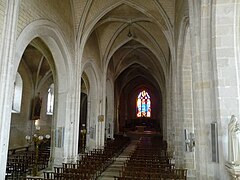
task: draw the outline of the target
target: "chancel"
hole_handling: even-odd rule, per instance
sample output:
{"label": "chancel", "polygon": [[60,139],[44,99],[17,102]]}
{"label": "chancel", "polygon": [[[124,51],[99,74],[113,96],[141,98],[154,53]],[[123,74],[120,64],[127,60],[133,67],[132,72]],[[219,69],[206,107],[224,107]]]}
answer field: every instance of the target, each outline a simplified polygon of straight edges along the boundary
{"label": "chancel", "polygon": [[177,179],[200,180],[228,180],[240,178],[240,93],[239,89],[240,85],[240,0],[218,0],[91,0],[6,0],[0,2],[0,112],[0,179],[104,179]]}

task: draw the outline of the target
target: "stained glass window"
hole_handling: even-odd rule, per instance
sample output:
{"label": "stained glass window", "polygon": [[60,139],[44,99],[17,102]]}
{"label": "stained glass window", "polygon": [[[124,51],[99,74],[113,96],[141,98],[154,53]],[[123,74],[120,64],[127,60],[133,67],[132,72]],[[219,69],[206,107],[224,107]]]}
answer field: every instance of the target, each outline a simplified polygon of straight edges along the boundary
{"label": "stained glass window", "polygon": [[137,117],[151,117],[151,103],[149,93],[144,90],[141,92],[140,92],[138,96],[136,101],[137,105],[136,103],[137,109]]}

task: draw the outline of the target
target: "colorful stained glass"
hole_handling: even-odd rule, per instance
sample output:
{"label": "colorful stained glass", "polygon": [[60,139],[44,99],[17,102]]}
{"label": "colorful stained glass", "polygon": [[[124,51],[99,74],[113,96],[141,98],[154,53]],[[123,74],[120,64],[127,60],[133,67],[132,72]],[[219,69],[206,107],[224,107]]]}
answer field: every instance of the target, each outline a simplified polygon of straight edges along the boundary
{"label": "colorful stained glass", "polygon": [[137,117],[151,117],[151,103],[149,94],[144,90],[141,92],[140,92],[137,98],[137,103],[136,101],[137,109]]}

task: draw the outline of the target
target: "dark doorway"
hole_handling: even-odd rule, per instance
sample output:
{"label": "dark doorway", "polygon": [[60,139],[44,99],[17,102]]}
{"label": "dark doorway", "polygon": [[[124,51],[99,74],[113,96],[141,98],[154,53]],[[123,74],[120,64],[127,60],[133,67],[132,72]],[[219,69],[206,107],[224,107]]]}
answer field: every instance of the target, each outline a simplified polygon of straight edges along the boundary
{"label": "dark doorway", "polygon": [[79,133],[79,142],[78,153],[83,153],[85,151],[86,143],[87,122],[87,94],[83,93],[81,93],[81,99],[80,112],[80,116]]}

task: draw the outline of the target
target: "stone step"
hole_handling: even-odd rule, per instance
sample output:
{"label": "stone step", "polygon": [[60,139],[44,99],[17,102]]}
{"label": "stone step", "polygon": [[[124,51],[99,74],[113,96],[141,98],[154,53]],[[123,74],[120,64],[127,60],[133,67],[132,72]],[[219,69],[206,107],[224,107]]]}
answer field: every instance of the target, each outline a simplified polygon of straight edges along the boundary
{"label": "stone step", "polygon": [[105,176],[103,177],[99,177],[98,180],[114,180],[114,177],[110,176],[110,177]]}

